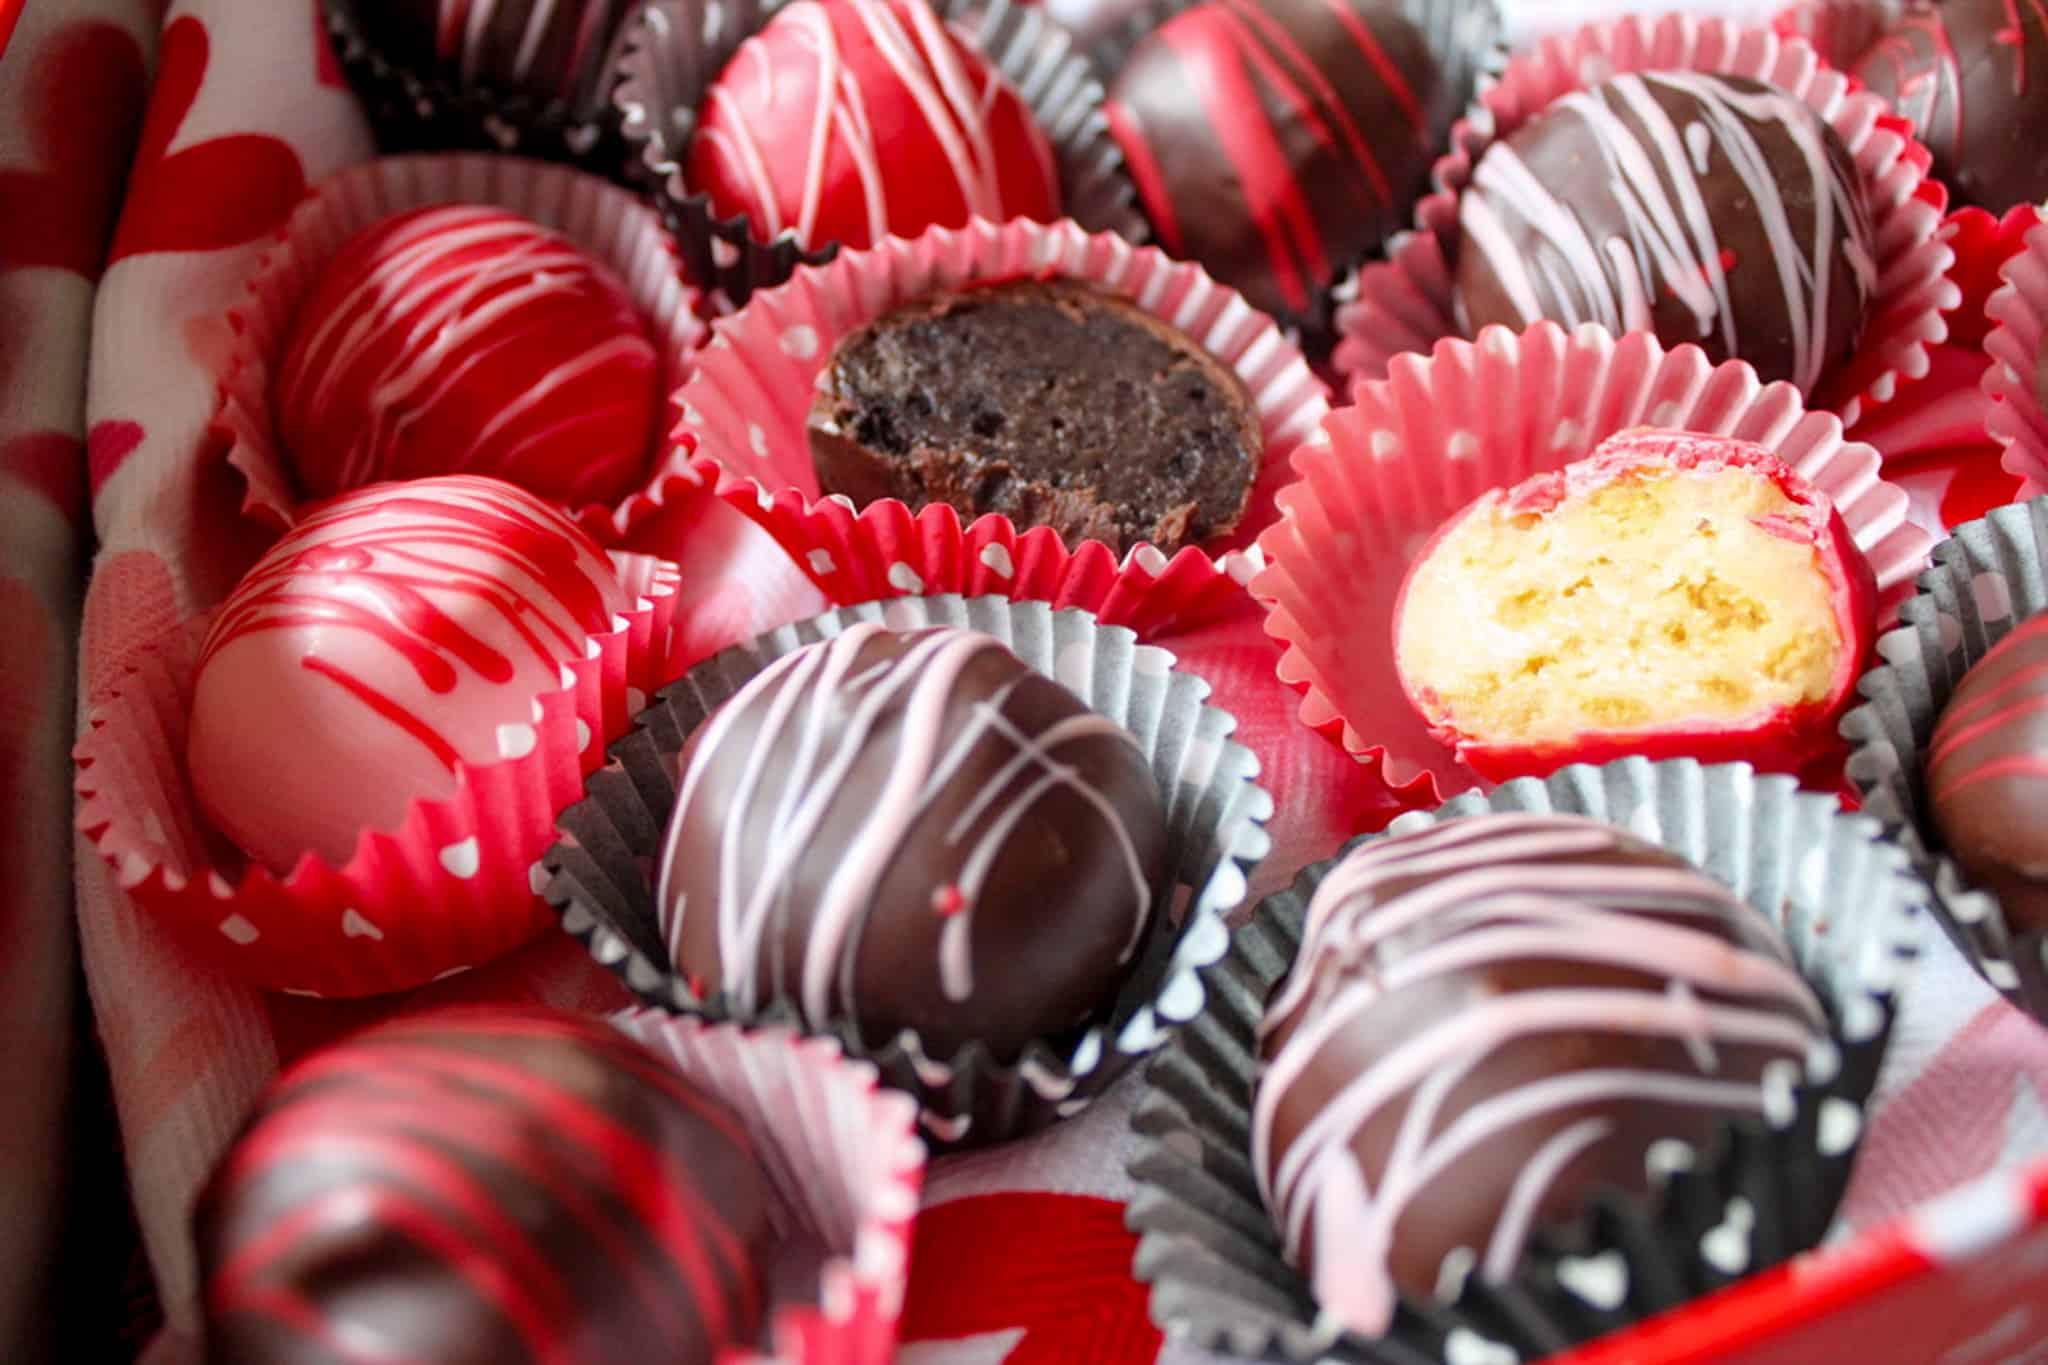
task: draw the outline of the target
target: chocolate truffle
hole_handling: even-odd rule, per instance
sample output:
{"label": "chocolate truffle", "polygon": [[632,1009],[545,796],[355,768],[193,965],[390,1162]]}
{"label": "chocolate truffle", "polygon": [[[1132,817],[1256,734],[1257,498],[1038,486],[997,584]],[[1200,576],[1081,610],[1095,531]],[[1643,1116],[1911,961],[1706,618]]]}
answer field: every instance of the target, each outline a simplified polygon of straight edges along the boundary
{"label": "chocolate truffle", "polygon": [[764,1310],[760,1265],[772,1242],[769,1187],[752,1143],[731,1111],[602,1022],[547,1010],[450,1011],[382,1026],[307,1057],[275,1080],[199,1199],[194,1222],[204,1285],[206,1358],[215,1365],[382,1360],[484,1365],[571,1361],[591,1365],[654,1361],[712,1365],[728,1346],[755,1347]]}
{"label": "chocolate truffle", "polygon": [[459,766],[523,757],[536,747],[535,699],[562,687],[561,671],[630,606],[608,557],[568,518],[520,489],[493,479],[450,476],[364,488],[317,505],[244,576],[210,626],[198,661],[188,739],[188,765],[194,793],[209,818],[249,855],[284,876],[307,851],[339,866],[349,860],[365,830],[395,830],[417,799],[443,799],[455,793]]}
{"label": "chocolate truffle", "polygon": [[272,396],[278,432],[305,491],[318,498],[374,482],[455,473],[491,475],[566,505],[616,501],[639,486],[659,432],[661,373],[657,353],[624,287],[611,272],[564,236],[517,215],[484,205],[426,207],[370,226],[346,242],[295,316]]}
{"label": "chocolate truffle", "polygon": [[1326,289],[1406,222],[1426,184],[1431,161],[1465,94],[1448,86],[1421,32],[1392,0],[1210,0],[1176,16],[1144,38],[1112,85],[1107,114],[1159,242],[1174,257],[1197,261],[1264,311],[1294,320],[1319,320],[1327,311]]}
{"label": "chocolate truffle", "polygon": [[1839,137],[1812,108],[1790,94],[1743,78],[1671,70],[1620,76],[1558,99],[1539,117],[1484,152],[1460,201],[1455,306],[1469,334],[1490,323],[1520,329],[1544,317],[1568,326],[1595,322],[1615,334],[1648,329],[1668,346],[1696,342],[1714,362],[1741,358],[1766,381],[1788,380],[1807,392],[1854,348],[1876,278],[1870,217],[1855,169]]}
{"label": "chocolate truffle", "polygon": [[1252,1120],[1252,1164],[1288,1256],[1309,1276],[1319,1308],[1353,1330],[1376,1335],[1389,1325],[1398,1291],[1422,1300],[1454,1297],[1468,1273],[1496,1283],[1511,1276],[1534,1229],[1571,1219],[1602,1186],[1644,1196],[1656,1170],[1708,1145],[1720,1119],[1763,1111],[1768,1070],[1787,1067],[1796,1080],[1810,1048],[1827,1036],[1824,1011],[1769,923],[1716,882],[1673,855],[1598,822],[1572,816],[1507,814],[1463,818],[1359,847],[1327,873],[1310,902],[1300,956],[1265,1012]]}
{"label": "chocolate truffle", "polygon": [[1395,608],[1394,655],[1404,690],[1435,735],[1491,780],[1546,774],[1572,761],[1598,763],[1627,754],[1737,760],[1788,771],[1829,743],[1863,664],[1875,617],[1875,585],[1868,565],[1831,502],[1767,449],[1733,438],[1643,428],[1611,437],[1587,459],[1483,495],[1440,528],[1410,567]]}
{"label": "chocolate truffle", "polygon": [[2048,929],[2048,760],[2048,616],[2037,616],[2019,624],[1964,676],[1938,720],[1926,759],[1926,791],[1933,818],[1949,851],[1971,877],[1996,894],[2011,926],[2020,930]]}
{"label": "chocolate truffle", "polygon": [[1051,145],[1020,95],[993,65],[919,0],[796,0],[741,45],[706,95],[688,153],[686,181],[693,192],[707,193],[721,217],[746,214],[754,237],[765,242],[789,233],[806,249],[841,243],[858,248],[934,226],[961,227],[973,216],[1000,222],[1017,216],[1051,222],[1061,210],[1058,171]]}
{"label": "chocolate truffle", "polygon": [[1146,541],[1166,552],[1230,531],[1241,517],[1262,459],[1262,434],[1247,391],[1235,374],[1183,334],[1123,299],[1068,282],[1023,282],[945,294],[896,310],[842,339],[820,381],[808,428],[821,487],[861,504],[892,496],[915,507],[943,501],[968,518],[994,511],[1022,526],[1049,525],[1070,542],[1098,539],[1122,551]]}
{"label": "chocolate truffle", "polygon": [[679,792],[666,836],[658,882],[659,923],[677,970],[704,993],[722,992],[744,1014],[788,1000],[811,1028],[851,1018],[869,1041],[913,1030],[935,1058],[980,1041],[1001,1061],[1086,1021],[1109,997],[1134,958],[1165,888],[1165,809],[1146,760],[1131,736],[982,633],[947,626],[900,634],[866,623],[776,659],[692,734],[679,758]]}
{"label": "chocolate truffle", "polygon": [[2040,135],[2048,125],[2048,9],[2038,0],[1946,0],[1909,7],[1857,63],[1854,75],[1908,118],[1933,156],[1933,172],[1963,200],[1997,213],[2048,197],[2048,140]]}
{"label": "chocolate truffle", "polygon": [[623,21],[636,6],[633,0],[328,0],[353,12],[387,57],[423,78],[438,79],[465,88],[569,102],[580,109],[605,95],[617,61]]}

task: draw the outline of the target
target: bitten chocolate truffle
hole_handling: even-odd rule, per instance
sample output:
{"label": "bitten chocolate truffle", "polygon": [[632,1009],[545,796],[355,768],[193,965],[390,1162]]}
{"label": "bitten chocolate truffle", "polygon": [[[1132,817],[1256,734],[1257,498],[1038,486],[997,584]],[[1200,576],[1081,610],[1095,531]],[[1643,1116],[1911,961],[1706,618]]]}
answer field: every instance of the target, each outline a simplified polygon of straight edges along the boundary
{"label": "bitten chocolate truffle", "polygon": [[381,1360],[486,1365],[556,1362],[603,1365],[650,1361],[711,1365],[728,1346],[755,1347],[765,1307],[760,1267],[773,1241],[769,1188],[752,1143],[730,1111],[603,1022],[547,1010],[458,1010],[384,1025],[305,1058],[274,1082],[199,1199],[194,1221],[205,1292],[206,1358],[215,1365]]}
{"label": "bitten chocolate truffle", "polygon": [[1021,526],[1050,526],[1070,542],[1097,539],[1122,552],[1143,541],[1168,552],[1232,530],[1241,518],[1264,453],[1260,424],[1239,377],[1188,337],[1128,301],[1070,282],[1024,282],[944,294],[897,310],[842,339],[820,381],[809,424],[811,450],[822,488],[862,504],[890,496],[916,507],[942,501],[963,514],[1003,513]]}
{"label": "bitten chocolate truffle", "polygon": [[1997,213],[2048,197],[2048,140],[2040,135],[2048,125],[2048,8],[2039,0],[1946,0],[1909,7],[1855,65],[1855,75],[1907,117],[1933,156],[1933,172],[1964,201]]}
{"label": "bitten chocolate truffle", "polygon": [[705,992],[721,992],[746,1013],[787,999],[813,1028],[851,1017],[870,1041],[913,1029],[937,1058],[978,1040],[1001,1061],[1085,1021],[1109,997],[1133,959],[1164,893],[1165,809],[1146,760],[1131,736],[982,633],[947,627],[901,634],[863,623],[777,659],[725,703],[690,738],[679,756],[679,792],[666,836],[658,883],[659,922],[677,970]]}
{"label": "bitten chocolate truffle", "polygon": [[1460,202],[1455,306],[1469,334],[1490,323],[1520,329],[1544,317],[1568,326],[1594,322],[1614,333],[1648,329],[1668,346],[1696,342],[1714,362],[1741,358],[1767,382],[1787,379],[1808,392],[1854,347],[1876,279],[1870,217],[1853,164],[1839,137],[1808,105],[1789,94],[1747,79],[1672,70],[1620,76],[1558,99],[1538,118],[1485,151]]}
{"label": "bitten chocolate truffle", "polygon": [[1827,1035],[1824,1008],[1794,968],[1773,926],[1711,878],[1657,847],[1583,817],[1512,814],[1463,818],[1360,847],[1330,871],[1311,898],[1299,959],[1266,1010],[1252,1120],[1252,1164],[1288,1256],[1309,1276],[1319,1309],[1362,1334],[1386,1329],[1399,1291],[1423,1300],[1454,1297],[1468,1274],[1499,1282],[1512,1274],[1534,1229],[1569,1219],[1602,1186],[1641,1195],[1710,1140],[1720,1119],[1761,1113],[1772,1067],[1799,1074],[1809,1049]]}
{"label": "bitten chocolate truffle", "polygon": [[2012,927],[2023,930],[2048,928],[2048,794],[2048,616],[2037,616],[2017,626],[1965,675],[1938,720],[1926,761],[1926,788],[1932,816],[1950,853],[1974,879],[1996,894]]}
{"label": "bitten chocolate truffle", "polygon": [[1169,20],[1142,41],[1113,83],[1106,113],[1160,243],[1172,256],[1198,261],[1268,314],[1318,322],[1327,310],[1326,289],[1406,222],[1425,186],[1432,157],[1469,92],[1451,88],[1418,28],[1389,0],[1209,0]]}

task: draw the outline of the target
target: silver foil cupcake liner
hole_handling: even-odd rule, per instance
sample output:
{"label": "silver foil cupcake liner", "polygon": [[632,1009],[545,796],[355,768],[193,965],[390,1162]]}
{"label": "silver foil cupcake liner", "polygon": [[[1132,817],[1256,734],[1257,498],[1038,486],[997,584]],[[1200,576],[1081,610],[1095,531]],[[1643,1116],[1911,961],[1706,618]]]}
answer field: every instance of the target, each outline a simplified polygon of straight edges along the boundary
{"label": "silver foil cupcake liner", "polygon": [[564,162],[616,181],[625,181],[630,149],[620,133],[618,112],[609,97],[634,15],[624,15],[595,77],[574,97],[543,98],[532,93],[454,82],[431,70],[417,70],[391,57],[375,41],[358,16],[358,0],[320,0],[320,9],[338,64],[362,104],[381,151],[387,154],[446,151],[496,151]]}
{"label": "silver foil cupcake liner", "polygon": [[1884,661],[1857,684],[1863,702],[1843,718],[1840,732],[1853,745],[1846,769],[1867,813],[1882,822],[1917,860],[1933,890],[1933,909],[1955,944],[1991,985],[2037,1020],[2048,1023],[2048,931],[2017,932],[2009,926],[1995,895],[1977,885],[1945,851],[1926,808],[1922,766],[1937,720],[1965,673],[2017,624],[2048,609],[2048,497],[1996,509],[1983,519],[1963,524],[1933,550],[1933,567],[1920,576],[1917,594],[1901,605],[1899,626],[1878,639],[1877,652]]}
{"label": "silver foil cupcake liner", "polygon": [[1337,858],[1313,865],[1257,907],[1222,961],[1204,973],[1207,1006],[1147,1068],[1148,1093],[1132,1118],[1141,1140],[1129,1164],[1136,1186],[1126,1222],[1140,1235],[1135,1272],[1152,1286],[1151,1315],[1172,1337],[1206,1349],[1276,1360],[1374,1362],[1378,1365],[1509,1365],[1536,1360],[1721,1287],[1814,1245],[1823,1234],[1845,1187],[1889,1030],[1893,996],[1919,950],[1927,894],[1902,848],[1882,840],[1876,820],[1842,812],[1833,796],[1798,791],[1793,778],[1757,775],[1747,766],[1630,758],[1600,767],[1571,765],[1541,782],[1526,778],[1456,799],[1434,812],[1412,812],[1339,851],[1457,816],[1510,811],[1558,812],[1599,818],[1689,858],[1779,925],[1801,970],[1828,1006],[1835,1037],[1810,1055],[1801,1081],[1767,1098],[1764,1118],[1722,1124],[1717,1140],[1646,1201],[1603,1190],[1575,1222],[1537,1231],[1511,1279],[1490,1285],[1475,1275],[1448,1305],[1403,1299],[1390,1332],[1375,1340],[1346,1331],[1319,1313],[1306,1281],[1284,1258],[1249,1164],[1250,1098],[1257,1067],[1257,1029],[1268,997],[1295,960],[1308,901]]}
{"label": "silver foil cupcake liner", "polygon": [[[741,44],[771,20],[789,0],[652,0],[628,25],[612,97],[634,176],[647,184],[678,240],[691,280],[736,308],[753,292],[784,282],[799,266],[823,264],[838,253],[838,242],[806,249],[788,232],[770,241],[759,240],[747,215],[718,218],[707,194],[693,192],[684,182],[683,166],[702,100]],[[1092,231],[1112,231],[1140,244],[1150,238],[1122,157],[1103,113],[1104,89],[1070,35],[1035,5],[1014,0],[932,0],[934,10],[991,62],[1019,93],[1051,144],[1059,165],[1064,214]]]}
{"label": "silver foil cupcake liner", "polygon": [[1157,917],[1128,977],[1092,1023],[1058,1049],[1034,1041],[1015,1062],[999,1061],[977,1042],[948,1057],[933,1057],[913,1033],[868,1040],[849,1019],[820,1030],[877,1065],[885,1081],[919,1100],[925,1133],[937,1145],[982,1145],[1035,1131],[1076,1112],[1203,1008],[1200,969],[1219,960],[1229,943],[1226,918],[1245,902],[1248,875],[1269,849],[1270,795],[1257,784],[1259,760],[1230,737],[1236,720],[1207,703],[1208,684],[1173,667],[1172,655],[1082,611],[996,597],[965,598],[950,595],[860,604],[781,628],[699,664],[656,696],[586,786],[586,796],[557,817],[562,838],[545,856],[545,899],[560,912],[563,926],[646,1002],[672,1011],[712,1019],[801,1024],[794,1003],[780,999],[758,1014],[740,1015],[721,997],[700,998],[672,966],[660,935],[652,877],[675,797],[675,759],[688,737],[716,707],[776,658],[864,621],[903,631],[930,625],[965,626],[997,637],[1029,665],[1073,690],[1086,704],[1131,732],[1147,756],[1167,805],[1168,862],[1183,911]]}

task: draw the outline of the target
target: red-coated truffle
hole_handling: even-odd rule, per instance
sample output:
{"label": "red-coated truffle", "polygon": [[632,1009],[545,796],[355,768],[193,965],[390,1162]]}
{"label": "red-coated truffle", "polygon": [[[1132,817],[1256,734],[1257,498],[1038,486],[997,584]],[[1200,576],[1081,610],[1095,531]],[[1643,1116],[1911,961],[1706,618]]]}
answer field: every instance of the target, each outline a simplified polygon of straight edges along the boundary
{"label": "red-coated truffle", "polygon": [[1435,734],[1481,775],[1496,780],[1631,754],[1748,760],[1767,768],[1792,768],[1828,742],[1867,650],[1874,624],[1876,588],[1869,568],[1832,503],[1768,450],[1733,438],[1639,428],[1608,439],[1588,459],[1485,494],[1441,527],[1411,566],[1395,610],[1394,649],[1404,691]]}
{"label": "red-coated truffle", "polygon": [[350,859],[364,830],[397,828],[416,799],[445,799],[456,790],[457,766],[523,757],[537,745],[535,701],[562,686],[562,670],[629,605],[610,559],[573,522],[530,494],[497,480],[451,476],[361,489],[317,506],[249,571],[211,624],[198,664],[187,749],[193,793],[210,819],[249,855],[284,876],[308,850],[337,865]]}
{"label": "red-coated truffle", "polygon": [[482,205],[441,205],[400,215],[364,229],[344,245],[296,316],[272,395],[279,436],[306,492],[318,498],[383,480],[461,473],[499,477],[556,502],[572,505],[617,501],[641,482],[658,434],[661,374],[657,352],[624,287],[610,271],[566,237],[518,215]]}
{"label": "red-coated truffle", "polygon": [[688,155],[686,178],[691,190],[708,194],[721,217],[745,214],[757,239],[770,242],[789,232],[806,249],[839,243],[858,248],[934,226],[963,227],[970,218],[1054,220],[1060,211],[1058,172],[1051,145],[1020,95],[994,67],[919,0],[796,0],[741,45],[705,98]]}

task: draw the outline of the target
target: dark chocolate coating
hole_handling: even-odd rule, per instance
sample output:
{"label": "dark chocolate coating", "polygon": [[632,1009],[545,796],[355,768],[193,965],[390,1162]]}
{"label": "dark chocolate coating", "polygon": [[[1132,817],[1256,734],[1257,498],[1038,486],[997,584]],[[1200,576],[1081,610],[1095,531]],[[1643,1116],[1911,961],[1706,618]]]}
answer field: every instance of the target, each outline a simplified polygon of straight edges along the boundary
{"label": "dark chocolate coating", "polygon": [[1048,525],[1071,543],[1100,539],[1121,553],[1146,541],[1168,553],[1235,528],[1261,464],[1262,434],[1248,394],[1237,376],[1185,336],[1127,301],[1069,282],[1026,282],[947,294],[897,310],[845,338],[836,349],[812,409],[808,436],[822,488],[862,504],[890,496],[916,507],[943,501],[968,518],[995,511],[1023,527]]}
{"label": "dark chocolate coating", "polygon": [[1261,309],[1285,318],[1317,322],[1327,313],[1327,288],[1406,223],[1464,95],[1448,85],[1421,32],[1392,0],[1210,0],[1169,20],[1141,42],[1113,83],[1107,112],[1160,243],[1173,256],[1197,261]]}
{"label": "dark chocolate coating", "polygon": [[658,1360],[709,1365],[726,1345],[757,1343],[763,1315],[762,1258],[771,1244],[770,1192],[751,1143],[731,1112],[601,1021],[547,1010],[453,1010],[378,1027],[306,1058],[275,1081],[201,1196],[194,1219],[205,1294],[207,1359],[214,1365],[339,1365],[371,1358],[453,1365],[506,1365],[543,1360],[612,1365]]}
{"label": "dark chocolate coating", "polygon": [[623,20],[633,7],[627,0],[473,0],[454,18],[445,43],[441,34],[456,0],[339,0],[354,10],[370,36],[392,61],[423,76],[445,80],[459,86],[573,101],[582,106],[605,93],[616,58],[615,48]]}
{"label": "dark chocolate coating", "polygon": [[1932,816],[1951,854],[1975,880],[1996,894],[2011,926],[2020,930],[2048,928],[2048,616],[2037,616],[2019,625],[1965,674],[1938,720],[1926,758],[1926,790]]}
{"label": "dark chocolate coating", "polygon": [[2048,194],[2048,0],[1944,0],[1938,5],[1918,5],[1905,12],[1856,63],[1855,75],[1910,120],[1933,156],[1933,173],[1950,187],[1958,200],[1996,212],[2047,198]]}
{"label": "dark chocolate coating", "polygon": [[1518,330],[1543,317],[1570,326],[1593,321],[1616,333],[1648,327],[1667,346],[1696,342],[1714,362],[1743,359],[1766,381],[1789,380],[1808,392],[1855,347],[1876,273],[1868,212],[1854,166],[1839,137],[1802,100],[1751,80],[1688,72],[1624,75],[1565,97],[1483,154],[1461,202],[1456,267],[1456,306],[1469,334],[1491,323]]}
{"label": "dark chocolate coating", "polygon": [[1165,875],[1165,812],[1147,761],[1129,736],[984,634],[948,627],[901,634],[859,626],[779,659],[705,721],[678,756],[681,788],[669,828],[658,893],[661,927],[677,968],[706,992],[724,991],[747,1012],[789,1000],[813,1028],[850,1018],[876,1043],[913,1029],[936,1058],[979,1040],[1001,1061],[1087,1020],[1111,995],[1130,965]]}
{"label": "dark chocolate coating", "polygon": [[[1344,1286],[1376,1283],[1389,1312],[1392,1286],[1426,1301],[1464,1265],[1485,1275],[1511,1272],[1531,1229],[1569,1220],[1603,1186],[1640,1196],[1651,1188],[1652,1146],[1672,1141],[1699,1152],[1724,1116],[1761,1107],[1761,1075],[1774,1060],[1796,1065],[1825,1029],[1821,1008],[1760,916],[1683,859],[1605,825],[1574,816],[1494,815],[1453,820],[1358,849],[1326,876],[1312,901],[1302,950],[1261,1025],[1262,1072],[1254,1112],[1254,1160],[1289,1254],[1314,1277],[1324,1308],[1369,1331],[1374,1317]],[[1363,1231],[1374,1217],[1386,1218],[1384,1247]]]}

